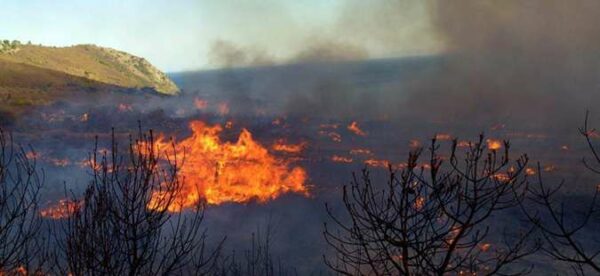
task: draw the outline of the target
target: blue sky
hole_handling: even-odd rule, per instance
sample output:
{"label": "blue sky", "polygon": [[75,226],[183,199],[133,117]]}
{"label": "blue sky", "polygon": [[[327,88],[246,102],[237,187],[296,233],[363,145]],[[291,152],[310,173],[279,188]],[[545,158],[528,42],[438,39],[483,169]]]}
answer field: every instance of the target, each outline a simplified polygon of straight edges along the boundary
{"label": "blue sky", "polygon": [[347,0],[307,0],[297,1],[275,0],[15,0],[3,0],[0,9],[0,39],[14,39],[47,45],[62,46],[86,43],[91,43],[123,50],[146,58],[161,69],[167,71],[176,71],[211,67],[207,55],[212,44],[219,39],[231,41],[244,46],[264,49],[276,57],[283,57],[290,54],[298,45],[317,34],[343,38],[344,34],[337,35],[335,31],[324,30],[337,23],[339,10],[346,4]]}

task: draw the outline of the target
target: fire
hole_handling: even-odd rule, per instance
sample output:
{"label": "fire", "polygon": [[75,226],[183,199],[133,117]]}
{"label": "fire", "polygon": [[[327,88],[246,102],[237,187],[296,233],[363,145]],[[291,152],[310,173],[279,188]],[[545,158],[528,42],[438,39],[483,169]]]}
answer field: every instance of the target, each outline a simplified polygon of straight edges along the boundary
{"label": "fire", "polygon": [[55,166],[58,167],[65,167],[69,165],[70,165],[70,160],[65,158],[64,159],[54,158],[50,158],[47,160]]}
{"label": "fire", "polygon": [[487,139],[486,142],[487,142],[487,146],[489,150],[493,150],[493,151],[501,149],[503,145],[502,141],[494,139]]}
{"label": "fire", "polygon": [[272,146],[271,148],[276,151],[290,153],[299,153],[303,151],[306,146],[306,143],[304,142],[297,144],[287,144],[285,140],[283,139],[278,139]]}
{"label": "fire", "polygon": [[440,133],[442,134],[437,134],[435,135],[435,139],[441,141],[448,141],[452,140],[452,136],[450,134]]}
{"label": "fire", "polygon": [[353,155],[371,155],[373,154],[371,150],[363,148],[358,148],[350,150],[350,154]]}
{"label": "fire", "polygon": [[425,203],[425,198],[422,196],[420,196],[416,198],[414,203],[414,207],[416,210],[420,210],[424,207]]}
{"label": "fire", "polygon": [[83,202],[80,202],[67,199],[61,199],[58,203],[50,206],[40,211],[40,215],[45,218],[58,219],[64,219],[70,217],[74,213],[81,207]]}
{"label": "fire", "polygon": [[195,98],[194,103],[196,108],[200,110],[206,109],[208,107],[208,103],[207,101],[200,98]]}
{"label": "fire", "polygon": [[355,134],[361,136],[366,136],[367,134],[359,127],[357,122],[356,121],[352,121],[350,125],[346,126],[348,127],[346,128]]}
{"label": "fire", "polygon": [[490,176],[491,178],[496,180],[500,182],[507,182],[511,180],[511,177],[506,173],[497,173]]}
{"label": "fire", "polygon": [[467,148],[471,147],[472,143],[470,141],[462,140],[458,142],[457,143],[457,147],[460,148]]}
{"label": "fire", "polygon": [[352,163],[353,161],[353,159],[351,157],[347,157],[335,155],[334,154],[331,158],[332,161],[338,163]]}
{"label": "fire", "polygon": [[[177,143],[174,149],[177,156],[185,156],[185,160],[180,166],[180,176],[184,184],[182,192],[173,206],[168,206],[169,211],[178,211],[182,208],[194,206],[199,200],[204,200],[209,204],[219,204],[227,202],[245,203],[254,200],[265,202],[276,198],[284,193],[293,192],[308,195],[308,189],[306,185],[307,175],[304,169],[300,167],[290,168],[289,161],[277,158],[270,154],[267,149],[252,138],[252,134],[243,128],[236,142],[225,142],[220,140],[219,135],[223,129],[220,125],[210,126],[201,121],[194,121],[189,124],[193,135]],[[156,143],[160,147],[166,148],[167,142],[160,138]],[[160,192],[156,192],[152,197],[158,201],[161,196]]]}
{"label": "fire", "polygon": [[320,124],[320,126],[319,127],[323,129],[337,129],[339,126],[339,124]]}
{"label": "fire", "polygon": [[412,148],[417,148],[421,147],[421,142],[418,140],[414,139],[409,141],[409,147]]}
{"label": "fire", "polygon": [[369,166],[376,167],[380,167],[387,168],[390,164],[391,163],[387,160],[371,159],[367,159],[369,160],[365,160],[364,163]]}
{"label": "fire", "polygon": [[530,175],[528,176],[535,175],[537,173],[535,169],[533,168],[528,167],[528,168],[525,169],[525,170],[526,175]]}
{"label": "fire", "polygon": [[131,104],[120,103],[118,106],[118,111],[121,112],[129,112],[133,111],[133,108]]}
{"label": "fire", "polygon": [[218,105],[218,113],[223,116],[229,114],[230,110],[229,106],[227,102],[223,102],[219,104]]}
{"label": "fire", "polygon": [[[22,276],[30,275],[24,265],[20,265],[20,266],[11,270],[3,271],[4,270],[0,269],[0,276],[11,275],[24,275]],[[40,273],[33,273],[31,275],[43,275]]]}
{"label": "fire", "polygon": [[87,113],[85,113],[81,115],[79,120],[81,121],[79,122],[87,122],[89,119],[89,114]]}
{"label": "fire", "polygon": [[502,123],[498,123],[498,124],[492,126],[490,129],[494,131],[496,130],[500,130],[505,128],[506,126],[506,125]]}
{"label": "fire", "polygon": [[340,143],[342,140],[342,138],[340,134],[336,132],[333,132],[319,131],[319,134],[324,136],[328,136],[331,140],[337,143]]}
{"label": "fire", "polygon": [[479,247],[482,252],[486,252],[490,250],[488,249],[490,249],[492,245],[489,243],[484,243],[479,246]]}
{"label": "fire", "polygon": [[278,126],[283,124],[283,119],[279,118],[277,118],[272,121],[272,125],[274,125]]}

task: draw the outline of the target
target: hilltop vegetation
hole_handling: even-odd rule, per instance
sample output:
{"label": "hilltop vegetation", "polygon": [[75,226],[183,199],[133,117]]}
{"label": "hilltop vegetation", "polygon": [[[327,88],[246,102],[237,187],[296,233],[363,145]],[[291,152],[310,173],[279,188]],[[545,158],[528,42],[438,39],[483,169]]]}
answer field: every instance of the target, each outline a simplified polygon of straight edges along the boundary
{"label": "hilltop vegetation", "polygon": [[91,45],[79,45],[68,47],[46,47],[29,43],[23,44],[18,41],[2,40],[0,44],[0,111],[19,112],[27,106],[46,104],[71,94],[83,91],[152,91],[166,95],[176,95],[179,91],[178,87],[162,72],[157,69],[144,59],[118,50]]}

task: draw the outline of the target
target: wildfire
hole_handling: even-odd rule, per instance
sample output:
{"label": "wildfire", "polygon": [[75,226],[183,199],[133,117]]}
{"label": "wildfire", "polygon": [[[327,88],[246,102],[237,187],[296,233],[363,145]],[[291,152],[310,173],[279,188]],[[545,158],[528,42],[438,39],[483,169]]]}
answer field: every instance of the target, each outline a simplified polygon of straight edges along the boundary
{"label": "wildfire", "polygon": [[65,167],[69,165],[70,165],[70,160],[65,158],[64,159],[54,158],[50,158],[47,160],[55,166],[58,167]]}
{"label": "wildfire", "polygon": [[492,245],[489,243],[483,243],[482,245],[481,243],[479,247],[482,252],[486,252],[490,250],[488,249],[490,249]]}
{"label": "wildfire", "polygon": [[367,159],[369,160],[365,160],[364,163],[369,166],[376,167],[381,167],[386,168],[389,166],[390,162],[387,160],[371,159]]}
{"label": "wildfire", "polygon": [[120,103],[118,106],[118,111],[121,112],[129,112],[133,111],[133,106],[130,104]]}
{"label": "wildfire", "polygon": [[218,104],[218,113],[223,116],[229,114],[230,110],[228,103],[224,102]]}
{"label": "wildfire", "polygon": [[435,135],[435,139],[441,141],[448,141],[452,140],[452,136],[450,134],[442,133],[441,134],[437,134]]}
{"label": "wildfire", "polygon": [[357,122],[356,121],[352,121],[350,125],[346,126],[348,127],[346,128],[355,134],[361,136],[365,136],[368,134],[365,132],[359,127]]}
{"label": "wildfire", "polygon": [[462,140],[458,142],[457,143],[457,147],[460,148],[467,148],[471,147],[472,143],[470,141]]}
{"label": "wildfire", "polygon": [[89,119],[89,114],[87,113],[85,113],[81,115],[79,120],[81,121],[79,122],[87,122]]}
{"label": "wildfire", "polygon": [[371,150],[363,148],[358,148],[354,149],[351,149],[350,152],[351,155],[371,155],[373,154]]}
{"label": "wildfire", "polygon": [[320,124],[320,126],[319,127],[323,129],[337,129],[339,126],[339,124]]}
{"label": "wildfire", "polygon": [[421,147],[421,142],[418,140],[414,139],[409,141],[409,147],[415,149],[413,148],[417,148]]}
{"label": "wildfire", "polygon": [[[183,180],[184,185],[183,190],[174,204],[167,207],[171,211],[178,211],[182,208],[193,206],[200,200],[204,200],[209,204],[220,204],[226,202],[233,202],[244,203],[253,200],[264,202],[274,199],[284,193],[293,192],[308,195],[308,189],[306,185],[307,175],[304,169],[300,167],[290,168],[289,161],[277,158],[270,154],[268,150],[252,138],[252,134],[243,128],[236,142],[225,142],[220,140],[219,135],[223,129],[220,125],[209,126],[201,121],[194,121],[189,124],[193,135],[175,144],[175,149],[177,156],[185,156],[185,160],[180,166],[180,176]],[[166,148],[167,142],[161,138],[155,143],[160,147]],[[161,196],[160,192],[156,192],[152,197],[158,201]]]}
{"label": "wildfire", "polygon": [[271,148],[276,151],[290,153],[299,153],[303,151],[306,146],[305,142],[297,144],[289,144],[283,139],[278,139],[272,146]]}
{"label": "wildfire", "polygon": [[506,126],[506,125],[502,123],[498,123],[498,124],[492,126],[490,129],[494,131],[496,130],[500,130],[505,128]]}
{"label": "wildfire", "polygon": [[40,211],[40,215],[45,218],[56,219],[64,219],[69,217],[75,212],[82,206],[82,202],[75,201],[67,199],[61,199],[58,203],[50,206]]}
{"label": "wildfire", "polygon": [[414,207],[417,211],[422,209],[424,207],[425,203],[425,198],[422,196],[420,196],[416,198],[414,203]]}
{"label": "wildfire", "polygon": [[208,103],[207,101],[200,98],[196,98],[194,101],[195,107],[200,110],[206,109],[208,107]]}
{"label": "wildfire", "polygon": [[352,163],[353,161],[354,160],[350,157],[341,156],[337,155],[333,155],[331,158],[332,161],[338,163]]}
{"label": "wildfire", "polygon": [[319,134],[324,136],[328,136],[331,140],[337,143],[340,143],[342,140],[342,138],[340,134],[335,132],[333,132],[319,131]]}
{"label": "wildfire", "polygon": [[487,139],[486,142],[487,142],[487,146],[489,150],[493,150],[493,151],[501,149],[503,145],[502,141],[494,139]]}
{"label": "wildfire", "polygon": [[528,167],[528,168],[525,169],[526,176],[527,175],[535,175],[537,173],[535,169],[533,168]]}
{"label": "wildfire", "polygon": [[507,182],[511,180],[511,177],[506,173],[497,173],[490,176],[491,178],[496,180],[500,182]]}

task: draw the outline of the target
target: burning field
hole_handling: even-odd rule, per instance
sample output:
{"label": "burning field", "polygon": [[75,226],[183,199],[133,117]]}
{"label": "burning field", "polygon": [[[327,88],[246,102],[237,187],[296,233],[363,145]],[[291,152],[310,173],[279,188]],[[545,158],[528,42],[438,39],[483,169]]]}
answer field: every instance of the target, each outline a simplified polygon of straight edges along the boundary
{"label": "burning field", "polygon": [[[0,261],[0,274],[46,274],[41,270],[54,261],[51,274],[68,275],[324,275],[504,275],[574,273],[584,275],[600,272],[598,205],[600,190],[600,136],[594,127],[600,125],[598,78],[600,72],[598,2],[581,0],[577,6],[557,0],[522,2],[516,1],[426,1],[426,6],[413,7],[405,2],[387,1],[371,6],[364,1],[346,1],[339,22],[323,33],[293,39],[293,48],[273,52],[220,39],[207,51],[216,69],[158,75],[164,82],[170,78],[182,91],[165,95],[125,90],[97,91],[91,87],[42,102],[17,100],[7,91],[0,100],[18,105],[19,116],[0,117],[0,181],[15,185],[0,185],[0,206],[23,221],[12,222],[16,231],[3,231],[0,216]],[[41,260],[29,261],[30,247],[5,241],[31,239]],[[408,23],[418,25],[416,34],[407,34],[402,27]],[[33,94],[64,88],[45,86],[39,91],[18,87]],[[426,49],[412,49],[412,42],[436,44]],[[144,59],[125,59],[133,71]],[[420,17],[408,13],[427,14],[427,24],[413,23]],[[287,25],[282,32],[296,34],[300,29]],[[80,70],[76,73],[93,78],[93,73]],[[7,58],[19,51],[6,48]],[[278,37],[266,44],[278,44]]]}
{"label": "burning field", "polygon": [[[322,222],[328,220],[323,204],[338,208],[343,185],[352,179],[352,174],[364,169],[371,171],[376,179],[383,181],[388,170],[401,171],[414,167],[427,173],[438,169],[426,157],[412,164],[408,153],[419,149],[430,150],[433,138],[441,149],[440,161],[448,164],[453,143],[458,151],[467,151],[476,146],[479,134],[484,131],[486,138],[481,142],[485,151],[502,153],[509,145],[514,158],[525,152],[533,159],[522,168],[513,165],[506,171],[495,172],[489,179],[503,183],[513,183],[512,175],[519,170],[532,179],[541,172],[551,180],[565,179],[584,183],[594,178],[580,166],[579,159],[587,152],[578,132],[551,125],[532,127],[532,123],[508,116],[505,121],[469,120],[442,120],[422,114],[405,115],[393,109],[360,109],[360,114],[345,113],[343,107],[337,107],[324,115],[290,108],[288,99],[296,97],[292,94],[271,95],[275,86],[255,91],[221,90],[214,87],[230,87],[231,83],[245,79],[248,83],[240,87],[249,87],[275,72],[258,69],[250,72],[246,70],[174,75],[174,79],[183,84],[190,82],[181,96],[169,98],[141,98],[137,95],[115,94],[105,98],[98,104],[91,104],[86,100],[55,104],[35,111],[12,126],[15,139],[32,144],[36,150],[27,151],[26,158],[37,162],[47,172],[40,215],[50,220],[64,221],[88,208],[84,194],[90,175],[119,178],[123,171],[136,171],[134,164],[112,167],[110,160],[113,152],[131,143],[145,149],[141,154],[156,153],[156,165],[160,173],[145,206],[150,210],[163,210],[173,214],[183,214],[206,203],[205,218],[210,233],[215,233],[213,244],[225,235],[232,246],[246,243],[248,233],[267,225],[276,229],[271,250],[305,273],[315,273],[321,270],[320,253],[326,246],[322,241]],[[415,60],[361,64],[350,63],[334,76],[341,82],[365,83],[364,70],[383,66],[392,71],[379,73],[390,75],[414,66]],[[375,81],[349,92],[352,97],[361,99],[363,93],[389,93],[389,87],[403,86],[399,83]],[[290,77],[307,65],[278,68],[275,73],[284,82],[291,82]],[[425,195],[415,199],[413,206],[417,210],[427,210]],[[153,138],[141,144],[136,135],[152,129]],[[496,237],[492,237],[482,245],[486,252],[495,247]],[[173,196],[166,187],[176,182],[181,191]],[[317,86],[324,79],[329,80],[333,76],[321,75],[310,80]],[[572,192],[585,191],[585,185],[574,185]],[[176,177],[169,181],[167,175],[172,171]],[[398,103],[409,99],[398,96]],[[117,140],[119,145],[111,145],[111,140]],[[296,80],[305,85],[307,80]],[[176,166],[168,166],[176,160]]]}

